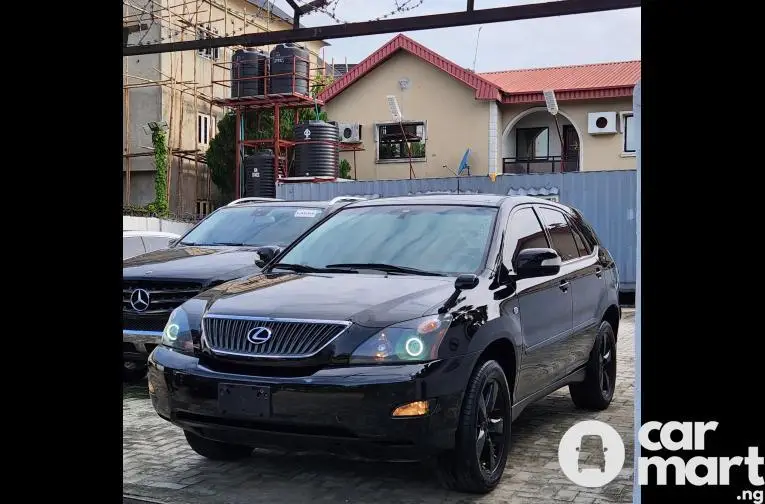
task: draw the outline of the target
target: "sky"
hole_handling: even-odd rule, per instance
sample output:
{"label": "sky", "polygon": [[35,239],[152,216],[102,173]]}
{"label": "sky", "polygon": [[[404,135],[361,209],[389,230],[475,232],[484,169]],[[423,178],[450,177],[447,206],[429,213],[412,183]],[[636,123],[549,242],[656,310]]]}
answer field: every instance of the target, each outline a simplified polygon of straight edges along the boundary
{"label": "sky", "polygon": [[[479,26],[469,26],[408,32],[407,35],[446,58],[466,68],[474,68],[478,72],[595,63],[641,59],[641,8],[549,18],[486,24],[478,31]],[[355,63],[362,60],[396,35],[396,33],[371,36],[329,40],[331,45],[325,49],[325,60],[329,61],[334,57],[335,63]],[[347,22],[371,20],[389,12],[395,7],[396,0],[332,0],[336,2],[335,17]],[[390,17],[401,17],[465,10],[466,0],[424,0],[416,9]],[[479,9],[542,2],[531,0],[475,0],[475,8]],[[306,26],[321,26],[338,23],[323,13],[313,13],[302,18],[301,23]],[[286,12],[293,13],[286,0],[275,0],[276,4]],[[476,59],[476,41],[478,49]],[[404,0],[397,0],[400,5]]]}

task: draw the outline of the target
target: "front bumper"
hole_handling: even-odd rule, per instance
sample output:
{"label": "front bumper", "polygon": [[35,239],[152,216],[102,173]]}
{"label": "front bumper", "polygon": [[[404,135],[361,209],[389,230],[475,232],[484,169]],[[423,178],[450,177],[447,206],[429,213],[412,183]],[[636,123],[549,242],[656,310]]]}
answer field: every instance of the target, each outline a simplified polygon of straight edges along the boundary
{"label": "front bumper", "polygon": [[[414,364],[390,366],[363,366],[323,369],[308,376],[294,377],[253,376],[214,371],[201,364],[198,359],[158,346],[149,357],[149,390],[153,406],[160,416],[183,428],[206,438],[229,443],[294,450],[316,449],[341,453],[352,453],[374,458],[394,458],[421,459],[454,446],[464,388],[470,373],[468,358],[460,358],[426,364]],[[269,404],[258,415],[224,412],[219,403],[219,384],[234,384],[268,388],[270,395]],[[430,400],[430,413],[419,417],[393,417],[392,412],[397,406],[420,400]]]}

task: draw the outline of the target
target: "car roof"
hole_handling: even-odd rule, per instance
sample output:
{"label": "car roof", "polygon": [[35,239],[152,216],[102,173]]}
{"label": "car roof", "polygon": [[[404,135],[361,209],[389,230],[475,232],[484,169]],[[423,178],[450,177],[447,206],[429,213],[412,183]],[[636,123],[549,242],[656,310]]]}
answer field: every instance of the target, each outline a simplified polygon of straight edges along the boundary
{"label": "car roof", "polygon": [[181,236],[175,233],[158,231],[152,231],[140,230],[136,231],[130,230],[123,230],[123,237],[139,236],[156,237],[177,238]]}
{"label": "car roof", "polygon": [[222,208],[260,207],[291,207],[314,208],[325,208],[331,205],[329,201],[293,201],[288,201],[258,202],[244,202],[229,206],[221,207]]}
{"label": "car roof", "polygon": [[526,196],[515,196],[488,194],[431,194],[427,195],[404,196],[384,198],[354,202],[350,203],[347,207],[359,207],[393,205],[447,205],[499,207],[507,203],[513,206],[526,203],[547,203],[562,208],[567,208],[552,201]]}

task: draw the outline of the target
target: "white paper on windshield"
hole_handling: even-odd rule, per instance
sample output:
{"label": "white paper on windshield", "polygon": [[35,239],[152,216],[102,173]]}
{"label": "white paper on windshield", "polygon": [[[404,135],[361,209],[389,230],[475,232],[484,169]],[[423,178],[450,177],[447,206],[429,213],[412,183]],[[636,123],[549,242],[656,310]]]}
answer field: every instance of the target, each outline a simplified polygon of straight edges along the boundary
{"label": "white paper on windshield", "polygon": [[319,214],[320,210],[316,209],[297,209],[294,215],[297,218],[311,218],[315,217]]}

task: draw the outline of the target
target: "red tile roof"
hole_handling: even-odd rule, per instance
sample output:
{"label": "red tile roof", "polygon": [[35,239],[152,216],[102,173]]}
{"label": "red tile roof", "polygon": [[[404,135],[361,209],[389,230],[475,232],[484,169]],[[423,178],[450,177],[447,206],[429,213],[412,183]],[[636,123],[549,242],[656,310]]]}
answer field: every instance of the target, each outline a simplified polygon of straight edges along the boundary
{"label": "red tile roof", "polygon": [[318,98],[326,102],[331,100],[353,83],[387,60],[399,50],[405,51],[431,64],[476,90],[476,99],[501,100],[501,95],[499,87],[480,76],[446,59],[410,38],[402,34],[398,35],[358,64],[341,78],[337,80],[320,93]]}
{"label": "red tile roof", "polygon": [[641,61],[632,61],[530,69],[483,73],[479,74],[501,88],[507,95],[503,102],[516,103],[532,101],[544,101],[541,91],[548,89],[556,90],[556,96],[559,100],[572,99],[603,98],[622,96],[631,96],[634,85],[640,79]]}
{"label": "red tile roof", "polygon": [[405,51],[431,64],[474,89],[476,99],[500,101],[504,103],[525,103],[544,102],[542,90],[554,89],[558,100],[592,99],[631,96],[635,84],[640,77],[640,61],[635,61],[507,71],[476,74],[446,59],[403,34],[399,34],[325,89],[317,98],[327,103],[352,84],[401,50]]}

